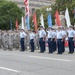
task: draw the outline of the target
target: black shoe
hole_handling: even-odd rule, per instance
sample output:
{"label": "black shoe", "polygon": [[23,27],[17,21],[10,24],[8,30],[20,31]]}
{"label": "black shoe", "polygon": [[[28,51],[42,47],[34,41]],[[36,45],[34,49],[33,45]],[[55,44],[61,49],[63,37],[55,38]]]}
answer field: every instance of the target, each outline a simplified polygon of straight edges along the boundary
{"label": "black shoe", "polygon": [[29,52],[33,52],[35,51],[31,51]]}
{"label": "black shoe", "polygon": [[68,52],[68,54],[71,54],[71,52]]}
{"label": "black shoe", "polygon": [[61,53],[56,53],[59,54],[63,54]]}
{"label": "black shoe", "polygon": [[54,52],[48,52],[48,54],[52,54]]}
{"label": "black shoe", "polygon": [[41,53],[45,53],[43,52],[38,52]]}

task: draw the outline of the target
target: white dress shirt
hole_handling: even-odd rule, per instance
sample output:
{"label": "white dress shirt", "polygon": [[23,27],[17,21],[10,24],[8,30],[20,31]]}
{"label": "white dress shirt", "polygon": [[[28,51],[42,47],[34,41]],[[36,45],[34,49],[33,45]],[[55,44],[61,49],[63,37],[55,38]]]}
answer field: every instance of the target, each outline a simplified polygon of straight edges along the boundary
{"label": "white dress shirt", "polygon": [[63,36],[62,31],[57,31],[57,39],[62,39]]}
{"label": "white dress shirt", "polygon": [[25,38],[25,36],[27,36],[25,32],[20,32],[20,38]]}
{"label": "white dress shirt", "polygon": [[47,36],[48,38],[52,38],[52,31],[51,30],[47,31],[48,35]]}
{"label": "white dress shirt", "polygon": [[75,33],[75,32],[72,28],[70,31],[70,29],[66,32],[68,32],[68,36],[69,38],[74,37]]}
{"label": "white dress shirt", "polygon": [[30,36],[30,40],[35,38],[35,34],[32,32],[28,35]]}
{"label": "white dress shirt", "polygon": [[52,31],[52,38],[55,38],[56,36],[56,32],[54,31]]}
{"label": "white dress shirt", "polygon": [[45,30],[39,30],[39,38],[43,38],[46,34]]}

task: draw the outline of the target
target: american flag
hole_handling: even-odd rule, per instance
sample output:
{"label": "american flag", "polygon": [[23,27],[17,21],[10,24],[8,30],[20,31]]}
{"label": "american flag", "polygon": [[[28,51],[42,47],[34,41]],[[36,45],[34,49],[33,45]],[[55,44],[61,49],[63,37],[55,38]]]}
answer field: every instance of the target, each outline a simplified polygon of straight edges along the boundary
{"label": "american flag", "polygon": [[24,0],[25,7],[26,11],[25,20],[27,27],[28,30],[30,30],[30,26],[29,19],[29,0]]}
{"label": "american flag", "polygon": [[26,16],[29,15],[29,0],[24,0],[24,3],[26,7]]}

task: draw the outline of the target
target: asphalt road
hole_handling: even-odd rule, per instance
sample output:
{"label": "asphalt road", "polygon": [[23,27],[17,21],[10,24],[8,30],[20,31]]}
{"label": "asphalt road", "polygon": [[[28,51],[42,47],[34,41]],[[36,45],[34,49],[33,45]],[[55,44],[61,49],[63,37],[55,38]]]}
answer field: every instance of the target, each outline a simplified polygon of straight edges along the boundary
{"label": "asphalt road", "polygon": [[28,51],[23,52],[17,51],[6,51],[0,50],[0,75],[75,75],[75,53],[73,54],[68,54],[66,51],[64,54],[60,55],[56,54],[57,53],[49,54],[47,52],[43,53],[37,53],[40,51],[34,51],[36,52],[32,53]]}

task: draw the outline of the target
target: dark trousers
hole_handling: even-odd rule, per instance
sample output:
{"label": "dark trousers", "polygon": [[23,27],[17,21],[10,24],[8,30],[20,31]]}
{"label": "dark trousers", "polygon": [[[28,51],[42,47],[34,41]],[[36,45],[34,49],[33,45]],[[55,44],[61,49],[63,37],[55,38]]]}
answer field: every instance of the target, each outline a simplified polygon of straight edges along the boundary
{"label": "dark trousers", "polygon": [[58,50],[58,54],[62,54],[63,48],[63,44],[62,39],[57,39],[57,44]]}
{"label": "dark trousers", "polygon": [[21,44],[21,51],[25,51],[24,39],[25,38],[21,38],[20,42]]}
{"label": "dark trousers", "polygon": [[31,52],[34,52],[34,39],[31,39],[30,42],[31,48]]}
{"label": "dark trousers", "polygon": [[39,42],[40,48],[40,52],[44,52],[45,50],[45,42],[42,37],[41,39],[40,37]]}
{"label": "dark trousers", "polygon": [[73,38],[69,38],[68,42],[69,46],[69,53],[73,53],[74,51],[74,43]]}
{"label": "dark trousers", "polygon": [[65,52],[65,40],[61,43],[63,43],[63,51],[61,52]]}
{"label": "dark trousers", "polygon": [[54,37],[52,40],[52,48],[53,52],[56,51],[56,42]]}
{"label": "dark trousers", "polygon": [[48,40],[48,43],[49,53],[52,53],[53,51],[53,43],[50,37]]}

